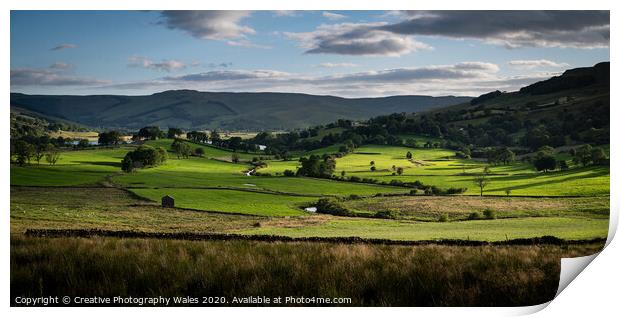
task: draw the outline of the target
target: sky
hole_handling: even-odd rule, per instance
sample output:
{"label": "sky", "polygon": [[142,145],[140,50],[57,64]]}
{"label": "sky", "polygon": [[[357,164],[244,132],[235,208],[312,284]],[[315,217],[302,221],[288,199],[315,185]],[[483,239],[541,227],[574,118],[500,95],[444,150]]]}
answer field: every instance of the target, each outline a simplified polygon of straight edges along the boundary
{"label": "sky", "polygon": [[525,85],[560,74],[567,69],[589,66],[609,59],[609,11],[205,11],[11,11],[11,91],[32,94],[88,95],[95,94],[145,95],[172,89],[192,89],[202,91],[256,92],[289,92],[348,97],[376,97],[393,95],[476,96],[493,90],[514,91]]}

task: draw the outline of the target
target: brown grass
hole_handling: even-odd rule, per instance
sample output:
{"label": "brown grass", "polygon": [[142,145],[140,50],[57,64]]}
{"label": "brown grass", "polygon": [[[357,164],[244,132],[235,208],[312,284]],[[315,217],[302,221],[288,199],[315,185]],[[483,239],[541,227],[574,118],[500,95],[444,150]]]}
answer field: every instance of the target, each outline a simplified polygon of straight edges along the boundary
{"label": "brown grass", "polygon": [[397,212],[405,215],[434,218],[442,214],[449,214],[451,218],[466,215],[473,212],[481,212],[487,209],[495,210],[500,217],[539,216],[544,215],[577,215],[585,213],[601,215],[608,218],[609,204],[609,199],[603,197],[575,198],[539,198],[517,197],[505,197],[453,196],[404,196],[399,197],[371,198],[349,202],[348,205],[355,210],[376,212],[389,210]]}
{"label": "brown grass", "polygon": [[565,246],[477,247],[350,245],[319,243],[270,243],[243,241],[190,241],[143,239],[94,238],[29,238],[14,234],[11,239],[11,296],[193,296],[225,296],[229,301],[234,296],[285,296],[350,297],[354,306],[374,305],[387,306],[506,306],[538,304],[552,299],[557,289],[561,257],[590,254],[600,249],[600,245]]}

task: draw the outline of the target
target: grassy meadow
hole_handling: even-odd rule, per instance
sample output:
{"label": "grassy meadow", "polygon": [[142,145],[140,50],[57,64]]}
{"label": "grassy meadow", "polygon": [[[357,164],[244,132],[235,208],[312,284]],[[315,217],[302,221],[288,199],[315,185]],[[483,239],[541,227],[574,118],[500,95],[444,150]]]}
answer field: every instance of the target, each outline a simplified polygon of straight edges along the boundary
{"label": "grassy meadow", "polygon": [[[179,159],[171,148],[172,140],[164,139],[146,143],[168,149],[168,159],[164,164],[127,173],[120,172],[120,161],[134,146],[64,151],[56,166],[33,162],[23,167],[11,163],[11,296],[42,296],[58,294],[148,296],[152,295],[237,296],[294,296],[351,297],[351,305],[451,306],[456,305],[531,305],[550,300],[556,292],[560,257],[586,255],[598,251],[602,245],[572,241],[606,238],[609,221],[609,167],[574,167],[566,171],[539,173],[526,163],[491,167],[490,182],[482,198],[471,180],[486,164],[476,160],[455,159],[453,150],[366,145],[336,160],[335,175],[356,176],[386,182],[396,179],[405,182],[419,181],[442,188],[468,187],[463,195],[441,196],[410,195],[410,188],[304,177],[283,177],[284,170],[296,170],[299,166],[298,157],[285,161],[262,155],[266,166],[257,170],[270,176],[249,176],[252,158],[261,154],[239,153],[240,162],[232,163],[232,152],[207,145],[190,144],[204,149],[204,156]],[[126,238],[42,238],[23,235],[27,229],[93,229],[155,233],[213,233],[299,237],[354,237],[400,241],[441,240],[500,241],[548,236],[564,239],[567,244],[557,245],[463,247],[438,245],[412,246],[304,242],[190,241]],[[352,215],[338,216],[304,211],[324,196],[339,199]],[[163,195],[174,196],[176,208],[161,208],[160,200]],[[311,151],[315,154],[338,152],[338,145]],[[403,167],[403,175],[393,175],[393,167]],[[376,171],[370,171],[370,160],[375,162]],[[388,211],[389,219],[375,216]],[[406,159],[406,151],[414,153],[411,160]],[[472,221],[472,212],[482,216]],[[490,209],[492,217],[485,216]]]}

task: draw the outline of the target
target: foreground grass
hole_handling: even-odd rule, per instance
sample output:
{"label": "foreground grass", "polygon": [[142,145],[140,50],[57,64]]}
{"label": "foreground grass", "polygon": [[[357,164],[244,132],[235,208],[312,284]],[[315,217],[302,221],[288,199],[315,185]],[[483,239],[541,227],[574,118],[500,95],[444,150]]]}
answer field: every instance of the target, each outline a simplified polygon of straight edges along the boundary
{"label": "foreground grass", "polygon": [[144,239],[93,238],[29,238],[14,234],[11,238],[11,296],[140,296],[224,296],[229,304],[233,297],[262,296],[349,297],[353,306],[377,305],[382,306],[517,306],[538,304],[551,300],[556,292],[559,279],[561,257],[574,257],[597,252],[602,245],[481,247],[351,245],[316,243],[269,243],[242,241],[187,241]]}

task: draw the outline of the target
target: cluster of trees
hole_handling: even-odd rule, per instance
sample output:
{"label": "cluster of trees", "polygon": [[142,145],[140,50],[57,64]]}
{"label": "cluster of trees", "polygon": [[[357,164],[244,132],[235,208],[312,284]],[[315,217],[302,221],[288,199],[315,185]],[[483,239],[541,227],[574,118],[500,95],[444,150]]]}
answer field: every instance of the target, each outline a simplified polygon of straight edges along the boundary
{"label": "cluster of trees", "polygon": [[23,166],[30,163],[34,160],[39,164],[44,157],[47,163],[54,166],[60,157],[60,152],[57,147],[50,143],[29,143],[24,140],[20,139],[11,142],[11,157],[14,157],[18,165]]}
{"label": "cluster of trees", "polygon": [[[595,148],[588,144],[586,144],[577,148],[571,148],[569,153],[573,158],[573,163],[584,166],[595,165],[609,165],[609,159],[603,149],[599,147]],[[537,170],[545,172],[559,168],[563,170],[570,168],[565,160],[557,160],[554,153],[555,152],[553,148],[548,146],[544,146],[539,148],[534,157],[532,163]]]}
{"label": "cluster of trees", "polygon": [[127,153],[121,162],[121,169],[125,172],[131,172],[138,168],[146,167],[155,166],[159,165],[163,163],[167,160],[167,154],[165,149],[161,147],[155,148],[151,146],[147,145],[141,145],[132,151]]}
{"label": "cluster of trees", "polygon": [[515,161],[516,157],[515,153],[506,147],[491,149],[487,151],[487,160],[489,164],[494,165],[500,165],[498,164],[508,165]]}
{"label": "cluster of trees", "polygon": [[609,164],[609,159],[605,152],[602,148],[593,148],[591,145],[587,144],[576,149],[574,148],[570,149],[570,153],[574,158],[575,163],[580,164],[583,166],[594,165],[605,165]]}
{"label": "cluster of trees", "polygon": [[323,157],[316,155],[312,155],[309,157],[304,157],[300,158],[301,167],[297,170],[296,174],[300,176],[316,177],[321,178],[331,178],[334,171],[336,167],[336,161],[332,156],[328,155],[324,155]]}
{"label": "cluster of trees", "polygon": [[[177,153],[177,156],[179,159],[184,158],[189,158],[189,156],[193,154],[191,146],[186,142],[179,140],[180,139],[175,139],[171,146],[173,150]],[[204,154],[204,151],[202,151],[202,154]]]}
{"label": "cluster of trees", "polygon": [[113,145],[117,145],[119,144],[121,140],[121,136],[120,132],[116,131],[109,131],[105,132],[99,133],[98,138],[98,144],[101,145],[107,145],[105,146]]}
{"label": "cluster of trees", "polygon": [[143,139],[150,140],[154,140],[164,138],[165,134],[164,133],[159,127],[153,126],[148,126],[140,129],[136,136]]}

